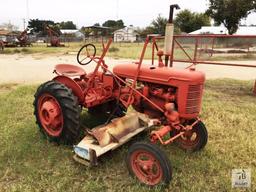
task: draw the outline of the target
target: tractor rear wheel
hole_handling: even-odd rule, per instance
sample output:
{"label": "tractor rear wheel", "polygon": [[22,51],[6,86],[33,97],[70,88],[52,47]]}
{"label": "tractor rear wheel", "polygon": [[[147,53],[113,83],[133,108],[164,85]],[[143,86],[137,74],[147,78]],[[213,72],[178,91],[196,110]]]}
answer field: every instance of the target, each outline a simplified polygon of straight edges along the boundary
{"label": "tractor rear wheel", "polygon": [[77,98],[74,95],[71,90],[64,85],[58,82],[54,81],[50,81],[41,85],[37,90],[35,96],[34,104],[34,113],[36,118],[36,122],[39,126],[43,134],[47,136],[48,140],[66,144],[72,144],[76,142],[79,137],[81,132],[79,123],[80,121],[80,109]]}
{"label": "tractor rear wheel", "polygon": [[126,162],[129,172],[131,175],[137,177],[138,180],[142,183],[151,186],[155,186],[161,184],[165,185],[169,184],[170,181],[172,177],[172,170],[169,159],[166,157],[165,153],[160,150],[156,145],[149,143],[148,143],[139,142],[135,143],[129,148],[127,157]]}
{"label": "tractor rear wheel", "polygon": [[186,133],[182,136],[176,139],[175,142],[181,148],[187,151],[189,151],[193,152],[198,151],[204,148],[207,143],[208,139],[208,133],[206,128],[203,122],[199,121],[196,125],[194,125],[193,129],[189,131],[185,132]]}

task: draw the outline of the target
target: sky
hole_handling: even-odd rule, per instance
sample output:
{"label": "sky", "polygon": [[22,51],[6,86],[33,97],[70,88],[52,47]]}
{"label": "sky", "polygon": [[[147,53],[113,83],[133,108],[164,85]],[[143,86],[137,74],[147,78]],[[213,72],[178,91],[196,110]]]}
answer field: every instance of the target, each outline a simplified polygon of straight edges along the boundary
{"label": "sky", "polygon": [[[161,16],[168,17],[169,13],[169,4],[179,4],[181,9],[189,9],[196,12],[204,12],[207,8],[208,0],[0,0],[0,5],[1,9],[0,14],[0,24],[10,22],[15,25],[17,25],[21,30],[23,27],[23,20],[34,19],[38,18],[39,19],[51,20],[58,22],[71,20],[79,27],[92,25],[96,23],[102,24],[105,20],[111,19],[115,20],[122,19],[126,26],[131,25],[139,27],[144,27],[149,25],[153,19],[157,17],[159,13]],[[256,24],[256,14],[252,14],[247,20],[242,22],[244,24]]]}

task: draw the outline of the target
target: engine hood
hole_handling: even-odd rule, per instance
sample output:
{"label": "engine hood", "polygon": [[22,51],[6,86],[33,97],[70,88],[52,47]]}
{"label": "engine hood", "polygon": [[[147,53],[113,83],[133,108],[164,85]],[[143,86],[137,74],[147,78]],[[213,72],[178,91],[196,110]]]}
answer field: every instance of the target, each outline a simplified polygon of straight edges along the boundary
{"label": "engine hood", "polygon": [[[171,82],[172,80],[179,81],[187,81],[191,83],[193,82],[196,83],[203,83],[205,80],[205,76],[203,72],[195,71],[188,69],[178,69],[167,67],[158,67],[156,66],[154,67],[147,64],[147,65],[142,64],[138,78],[138,80],[145,81],[155,82],[157,83],[161,82],[166,84],[167,83]],[[116,65],[113,69],[114,74],[123,77],[129,78],[133,79],[137,72],[138,64],[133,63],[131,64],[122,64]]]}

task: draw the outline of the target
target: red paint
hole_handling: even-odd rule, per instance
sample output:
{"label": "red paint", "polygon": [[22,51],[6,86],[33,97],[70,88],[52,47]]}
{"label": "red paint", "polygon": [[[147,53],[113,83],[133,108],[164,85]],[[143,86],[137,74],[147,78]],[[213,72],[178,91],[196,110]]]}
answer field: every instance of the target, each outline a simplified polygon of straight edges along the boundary
{"label": "red paint", "polygon": [[138,150],[132,154],[130,160],[130,164],[133,171],[133,172],[136,176],[141,182],[146,184],[152,186],[159,184],[161,182],[163,175],[163,171],[158,160],[156,159],[154,155],[146,151],[142,150]]}
{"label": "red paint", "polygon": [[[112,73],[105,63],[104,58],[110,46],[112,39],[109,40],[107,44],[103,44],[103,51],[101,56],[92,56],[90,60],[96,63],[95,68],[92,72],[87,74],[81,67],[65,64],[61,64],[56,66],[54,71],[57,75],[54,80],[66,85],[74,94],[78,99],[80,105],[86,108],[97,106],[112,100],[118,100],[126,107],[133,105],[135,109],[152,117],[160,119],[165,122],[171,127],[179,130],[187,120],[198,118],[201,108],[203,87],[205,79],[205,75],[201,72],[188,69],[176,69],[164,66],[162,60],[163,52],[160,50],[157,51],[159,66],[153,66],[143,64],[144,56],[149,42],[149,38],[147,38],[140,57],[139,62],[124,65],[120,64],[115,66]],[[51,99],[51,104],[57,108],[57,103]],[[168,110],[168,105],[172,106],[172,110]],[[49,132],[49,127],[45,125]],[[157,45],[153,46],[158,49]],[[41,116],[43,121],[44,116]],[[140,86],[137,85],[139,81]]]}
{"label": "red paint", "polygon": [[51,136],[56,137],[60,136],[61,132],[62,134],[63,126],[64,122],[62,113],[61,108],[56,98],[49,94],[44,94],[39,97],[38,104],[37,103],[39,113],[39,117],[41,124],[46,132]]}
{"label": "red paint", "polygon": [[160,138],[162,138],[168,134],[169,134],[169,132],[173,129],[169,126],[165,126],[161,127],[159,130],[155,131],[152,131],[151,134],[150,139],[152,143],[156,143],[159,139]]}
{"label": "red paint", "polygon": [[45,24],[44,27],[47,32],[48,35],[50,39],[50,46],[53,47],[63,47],[64,45],[65,44],[61,44],[59,36],[60,36],[54,29]]}
{"label": "red paint", "polygon": [[59,64],[55,66],[55,68],[54,73],[55,71],[58,75],[62,75],[71,77],[75,77],[79,76],[78,77],[86,75],[86,73],[84,69],[80,67],[74,65],[66,64]]}
{"label": "red paint", "polygon": [[[175,95],[176,98],[178,98],[177,102],[178,108],[178,112],[180,113],[180,117],[187,118],[196,118],[200,112],[202,97],[203,86],[205,79],[205,75],[201,72],[189,70],[183,70],[166,67],[154,67],[147,65],[142,65],[140,71],[138,78],[138,81],[144,82],[148,82],[156,84],[165,85],[172,87],[177,88],[177,91]],[[120,77],[124,77],[132,79],[137,69],[137,64],[128,64],[130,65],[124,64],[126,65],[118,65],[113,68],[113,72]],[[159,99],[155,102],[163,109],[166,100]],[[162,93],[160,97],[166,97],[166,93]],[[169,98],[174,98],[174,95],[170,95]],[[194,94],[197,97],[193,97]],[[152,97],[151,100],[155,100]]]}
{"label": "red paint", "polygon": [[84,101],[84,95],[83,86],[87,86],[82,84],[86,82],[82,81],[76,81],[73,79],[72,79],[69,77],[63,75],[59,75],[52,79],[59,82],[65,85],[72,90],[72,91],[81,103]]}
{"label": "red paint", "polygon": [[25,29],[21,34],[17,36],[17,38],[21,47],[26,46],[27,46],[28,42],[28,34],[27,33],[28,29]]}

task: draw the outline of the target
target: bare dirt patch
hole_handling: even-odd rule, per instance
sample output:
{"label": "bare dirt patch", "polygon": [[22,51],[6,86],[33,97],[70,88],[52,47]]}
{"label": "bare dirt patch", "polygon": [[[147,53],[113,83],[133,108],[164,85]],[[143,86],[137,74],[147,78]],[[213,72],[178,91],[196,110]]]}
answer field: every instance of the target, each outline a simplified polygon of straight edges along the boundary
{"label": "bare dirt patch", "polygon": [[[0,57],[0,83],[22,83],[29,84],[40,83],[48,80],[54,77],[53,71],[55,64],[73,64],[78,65],[75,54],[69,55],[53,54],[47,55],[35,54],[29,55],[23,54],[5,55],[1,54]],[[227,66],[201,65],[197,65],[197,70],[205,72],[207,79],[222,78],[231,78],[245,80],[250,80],[256,78],[256,68],[229,67]],[[109,66],[110,70],[114,65],[121,63],[131,64],[137,60],[125,59],[117,59],[107,58],[106,62]],[[91,63],[88,65],[83,67],[87,72],[92,71],[96,63]],[[179,68],[183,68],[189,65],[188,64],[176,63],[175,62],[174,67]],[[255,61],[232,61],[238,63],[255,64]],[[145,63],[151,63],[151,60],[146,60]]]}

